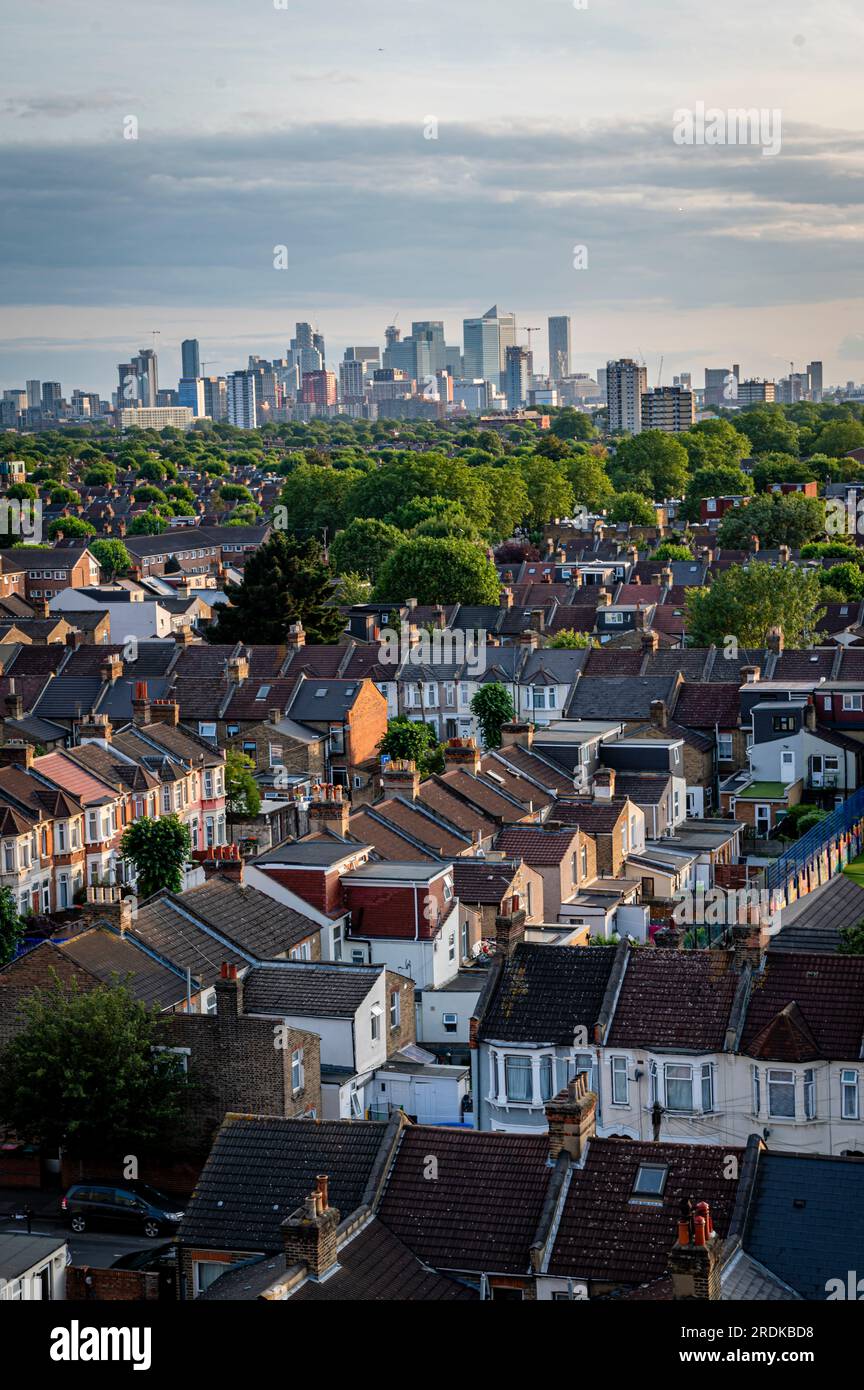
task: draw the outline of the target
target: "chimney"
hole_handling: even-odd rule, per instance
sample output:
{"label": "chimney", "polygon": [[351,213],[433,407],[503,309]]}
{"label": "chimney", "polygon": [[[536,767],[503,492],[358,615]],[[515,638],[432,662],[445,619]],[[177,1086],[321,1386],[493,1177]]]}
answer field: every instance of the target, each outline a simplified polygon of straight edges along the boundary
{"label": "chimney", "polygon": [[121,678],[123,674],[123,663],[122,658],[119,653],[112,653],[100,664],[100,674],[101,678],[104,682],[113,684],[117,680]]}
{"label": "chimney", "polygon": [[554,539],[550,537],[545,540],[545,547],[546,557],[550,558],[554,555],[555,545]]}
{"label": "chimney", "polygon": [[513,605],[513,589],[508,585],[501,589],[499,596],[499,607],[510,610]]}
{"label": "chimney", "polygon": [[791,555],[790,547],[786,544],[778,546],[778,555],[780,563],[785,565],[789,563]]}
{"label": "chimney", "polygon": [[0,745],[0,766],[8,766],[12,765],[29,769],[33,762],[34,750],[32,745],[21,740],[14,740]]}
{"label": "chimney", "polygon": [[445,630],[447,625],[446,611],[443,605],[439,604],[434,606],[434,622],[436,627],[440,630]]}
{"label": "chimney", "polygon": [[616,774],[613,768],[598,767],[594,772],[592,788],[593,800],[598,801],[602,800],[610,801],[614,798]]}
{"label": "chimney", "polygon": [[298,621],[290,625],[286,643],[287,651],[296,652],[302,649],[305,645],[306,638],[304,629],[302,623]]}
{"label": "chimney", "polygon": [[[735,968],[740,970],[745,964],[749,964],[754,971],[760,968],[769,941],[768,930],[771,923],[772,914],[765,911],[761,904],[739,908],[739,914],[752,919],[748,921],[732,923],[729,927],[729,934],[734,955],[733,962]],[[752,920],[755,914],[756,920]]]}
{"label": "chimney", "polygon": [[549,1161],[554,1162],[562,1152],[566,1152],[573,1162],[580,1162],[588,1142],[596,1133],[596,1095],[588,1090],[585,1074],[581,1072],[560,1092],[546,1103],[544,1107],[548,1126],[549,1146]]}
{"label": "chimney", "polygon": [[520,746],[531,748],[533,744],[535,726],[531,723],[513,720],[501,726],[501,748]]}
{"label": "chimney", "polygon": [[112,727],[107,714],[93,713],[81,719],[78,724],[78,734],[80,742],[96,742],[106,746],[111,743],[112,733]]}
{"label": "chimney", "polygon": [[451,770],[456,767],[463,767],[476,775],[480,768],[481,756],[474,739],[470,737],[449,739],[444,748],[445,770]]}
{"label": "chimney", "polygon": [[161,723],[176,727],[179,723],[179,704],[174,700],[165,698],[153,700],[150,706],[150,718],[152,723]]}
{"label": "chimney", "polygon": [[540,640],[539,632],[529,629],[525,629],[520,634],[518,641],[520,646],[524,646],[532,650],[536,650],[539,646]]}
{"label": "chimney", "polygon": [[65,644],[73,650],[77,650],[84,642],[84,634],[80,631],[76,629],[67,633],[65,639]]}
{"label": "chimney", "polygon": [[683,928],[675,925],[670,925],[660,928],[655,934],[653,939],[655,948],[669,950],[682,951],[685,933]]}
{"label": "chimney", "polygon": [[812,696],[810,696],[805,704],[803,714],[803,723],[805,728],[810,732],[815,732],[816,728],[816,708]]}
{"label": "chimney", "polygon": [[597,600],[597,607],[607,607],[611,605],[612,601],[612,596],[608,589],[601,587],[598,589]]}
{"label": "chimney", "polygon": [[349,804],[343,798],[343,789],[340,785],[320,784],[313,787],[308,816],[310,833],[330,831],[344,837],[348,833],[350,810]]}
{"label": "chimney", "polygon": [[215,981],[215,990],[217,1006],[217,1016],[221,1019],[237,1019],[243,1012],[243,986],[242,981],[238,979],[238,970],[236,964],[222,962],[219,979]]}
{"label": "chimney", "polygon": [[29,600],[31,606],[34,610],[35,616],[40,619],[48,619],[51,615],[49,599],[45,598],[35,598]]}
{"label": "chimney", "polygon": [[235,844],[215,845],[207,852],[207,857],[200,860],[206,879],[216,878],[229,879],[241,885],[244,877],[244,863],[240,854],[239,846]]}
{"label": "chimney", "polygon": [[236,684],[240,684],[244,681],[249,678],[249,666],[248,657],[244,654],[229,658],[226,667],[226,675],[228,680]]}
{"label": "chimney", "polygon": [[639,554],[638,547],[634,546],[628,546],[626,552],[627,559],[634,567],[638,564],[639,558]]}
{"label": "chimney", "polygon": [[661,570],[660,579],[661,577],[661,584],[667,587],[672,587],[674,582],[674,575],[672,569],[668,567]]}
{"label": "chimney", "polygon": [[297,1210],[281,1224],[286,1267],[290,1268],[298,1263],[306,1265],[310,1279],[320,1280],[338,1264],[338,1229],[340,1221],[340,1212],[329,1205],[328,1179],[326,1175],[319,1175],[316,1180],[316,1187]]}
{"label": "chimney", "polygon": [[779,656],[783,653],[784,647],[784,636],[782,627],[776,626],[768,630],[766,641],[768,649]]}
{"label": "chimney", "polygon": [[175,643],[179,646],[184,648],[190,646],[193,642],[193,635],[190,627],[186,625],[177,629],[173,635]]}
{"label": "chimney", "polygon": [[714,1229],[708,1202],[700,1202],[694,1208],[689,1202],[678,1224],[678,1238],[669,1256],[669,1271],[672,1281],[673,1301],[719,1301],[721,1297],[721,1241]]}
{"label": "chimney", "polygon": [[658,571],[651,574],[651,584],[657,587],[662,587],[663,583],[662,576],[662,572]]}
{"label": "chimney", "polygon": [[24,711],[23,700],[22,696],[15,691],[15,679],[10,677],[9,692],[5,698],[4,702],[6,709],[6,719],[19,720],[23,718]]}
{"label": "chimney", "polygon": [[410,612],[416,610],[418,601],[416,597],[409,597],[404,600],[404,607]]}
{"label": "chimney", "polygon": [[744,677],[745,683],[754,683],[758,682],[761,674],[761,667],[757,665],[748,665],[741,668],[740,674]]}
{"label": "chimney", "polygon": [[381,785],[382,793],[386,796],[402,795],[414,802],[418,797],[420,785],[420,775],[414,760],[393,759],[381,773]]}
{"label": "chimney", "polygon": [[668,711],[665,701],[661,699],[657,699],[650,702],[650,721],[653,726],[660,730],[666,730],[668,725]]}
{"label": "chimney", "polygon": [[506,959],[512,956],[517,945],[524,941],[526,918],[526,912],[520,905],[520,897],[514,894],[511,898],[505,899],[502,903],[502,911],[495,917],[495,951]]}
{"label": "chimney", "polygon": [[146,681],[136,681],[134,689],[134,696],[132,702],[132,714],[133,722],[137,725],[148,725],[151,721],[151,708],[148,696],[148,687]]}
{"label": "chimney", "polygon": [[270,709],[268,713],[269,723],[272,725],[277,726],[280,722],[282,718],[282,711],[277,707],[275,707]]}
{"label": "chimney", "polygon": [[644,652],[649,653],[656,653],[659,647],[659,634],[652,629],[642,632],[641,645]]}

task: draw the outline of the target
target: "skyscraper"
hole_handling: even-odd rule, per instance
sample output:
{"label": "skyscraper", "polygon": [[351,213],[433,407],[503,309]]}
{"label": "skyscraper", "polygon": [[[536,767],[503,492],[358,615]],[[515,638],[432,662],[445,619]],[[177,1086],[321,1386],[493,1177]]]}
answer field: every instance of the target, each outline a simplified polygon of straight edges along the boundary
{"label": "skyscraper", "polygon": [[152,349],[139,349],[139,355],[132,359],[132,366],[138,379],[139,405],[145,408],[156,407],[158,396],[158,367],[156,351]]}
{"label": "skyscraper", "polygon": [[183,379],[197,378],[201,376],[199,341],[195,339],[183,340],[181,346],[182,374]]}
{"label": "skyscraper", "polygon": [[529,353],[519,346],[507,346],[504,388],[509,409],[514,410],[522,408],[527,400],[529,376]]}
{"label": "skyscraper", "polygon": [[695,420],[694,402],[692,392],[679,386],[666,386],[643,392],[641,400],[641,426],[643,430],[655,429],[672,433],[682,432],[691,428]]}
{"label": "skyscraper", "polygon": [[45,415],[53,415],[57,413],[62,397],[61,382],[42,382],[42,410]]}
{"label": "skyscraper", "polygon": [[227,402],[229,423],[243,429],[257,429],[256,386],[255,373],[248,371],[239,371],[229,375],[227,379]]}
{"label": "skyscraper", "polygon": [[194,417],[201,417],[206,415],[204,382],[200,377],[184,377],[179,380],[177,402],[179,406],[186,406],[191,409]]}
{"label": "skyscraper", "polygon": [[497,305],[493,305],[485,314],[484,318],[497,320],[499,339],[499,364],[500,380],[502,384],[507,367],[507,349],[516,345],[516,339],[517,327],[515,314],[500,314]]}
{"label": "skyscraper", "polygon": [[632,359],[622,359],[607,362],[606,381],[609,416],[609,428],[611,432],[625,431],[631,434],[637,434],[642,430],[641,410],[642,396],[647,388],[647,374],[645,366],[639,364]]}
{"label": "skyscraper", "polygon": [[41,404],[41,381],[33,379],[26,381],[27,404],[28,408],[39,408]]}
{"label": "skyscraper", "polygon": [[488,380],[498,387],[501,375],[499,324],[497,318],[484,317],[463,320],[464,352],[463,376],[470,380],[482,379]]}
{"label": "skyscraper", "polygon": [[214,420],[225,420],[228,414],[227,395],[227,383],[225,377],[218,376],[203,378],[205,415]]}
{"label": "skyscraper", "polygon": [[815,402],[821,402],[823,391],[823,366],[821,361],[815,361],[808,364],[806,369],[809,380],[809,392],[811,400]]}
{"label": "skyscraper", "polygon": [[549,374],[553,381],[560,381],[570,375],[571,333],[571,319],[567,316],[548,317]]}

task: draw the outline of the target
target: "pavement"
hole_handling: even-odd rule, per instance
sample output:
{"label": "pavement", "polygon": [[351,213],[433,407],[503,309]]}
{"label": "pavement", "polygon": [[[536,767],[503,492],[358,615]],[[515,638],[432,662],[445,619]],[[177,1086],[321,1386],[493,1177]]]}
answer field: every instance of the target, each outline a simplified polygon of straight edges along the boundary
{"label": "pavement", "polygon": [[77,1235],[71,1231],[62,1213],[60,1202],[61,1192],[57,1189],[28,1189],[0,1187],[0,1231],[20,1230],[27,1232],[26,1208],[30,1209],[30,1234],[55,1236],[66,1240],[69,1246],[71,1262],[76,1265],[86,1264],[96,1268],[108,1268],[119,1257],[136,1251],[158,1247],[165,1242],[166,1236],[151,1240],[136,1231],[102,1229],[90,1231]]}

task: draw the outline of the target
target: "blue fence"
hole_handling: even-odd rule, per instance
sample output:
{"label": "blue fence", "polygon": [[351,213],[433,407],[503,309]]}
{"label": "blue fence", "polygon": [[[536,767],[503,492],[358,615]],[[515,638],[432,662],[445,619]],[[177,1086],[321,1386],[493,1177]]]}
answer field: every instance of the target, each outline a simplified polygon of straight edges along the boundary
{"label": "blue fence", "polygon": [[840,836],[852,834],[856,842],[848,847],[847,853],[841,848],[841,860],[843,865],[860,852],[862,823],[864,818],[864,786],[835,808],[828,817],[815,825],[765,869],[765,889],[780,890],[821,854],[824,849]]}

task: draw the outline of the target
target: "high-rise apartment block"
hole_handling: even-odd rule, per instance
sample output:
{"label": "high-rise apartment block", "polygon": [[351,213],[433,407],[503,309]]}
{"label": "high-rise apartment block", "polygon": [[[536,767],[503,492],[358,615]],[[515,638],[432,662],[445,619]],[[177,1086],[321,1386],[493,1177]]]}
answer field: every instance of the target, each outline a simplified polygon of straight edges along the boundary
{"label": "high-rise apartment block", "polygon": [[693,393],[678,386],[656,387],[655,389],[642,393],[641,406],[641,427],[643,431],[653,429],[671,433],[678,433],[691,428],[695,420]]}
{"label": "high-rise apartment block", "polygon": [[620,359],[607,362],[606,371],[606,385],[610,431],[637,434],[642,430],[642,398],[647,389],[647,374],[645,366],[632,359]]}
{"label": "high-rise apartment block", "polygon": [[229,375],[227,379],[227,402],[229,423],[243,429],[256,429],[258,424],[256,393],[256,380],[254,372],[246,371],[239,371]]}
{"label": "high-rise apartment block", "polygon": [[549,375],[553,382],[559,382],[570,375],[571,337],[571,319],[567,316],[556,316],[548,318]]}

